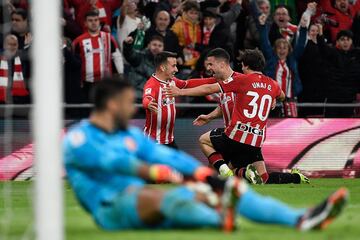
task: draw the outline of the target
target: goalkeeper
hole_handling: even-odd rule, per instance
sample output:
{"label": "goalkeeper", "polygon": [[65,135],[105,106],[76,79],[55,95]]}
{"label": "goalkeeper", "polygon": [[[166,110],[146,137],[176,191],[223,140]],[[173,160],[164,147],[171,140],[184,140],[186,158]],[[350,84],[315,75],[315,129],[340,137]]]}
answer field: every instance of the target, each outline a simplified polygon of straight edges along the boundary
{"label": "goalkeeper", "polygon": [[[129,121],[135,112],[135,92],[128,82],[121,80],[107,80],[100,82],[93,92],[94,109],[89,119],[82,122],[70,129],[64,140],[64,151],[65,163],[68,179],[80,204],[93,218],[96,223],[105,230],[117,230],[147,228],[161,229],[170,228],[194,228],[205,227],[222,228],[227,231],[233,230],[235,226],[235,218],[237,214],[259,223],[279,224],[301,230],[307,230],[326,227],[339,213],[345,204],[348,194],[347,189],[341,188],[327,198],[324,202],[313,208],[305,209],[298,209],[292,208],[281,202],[269,197],[264,197],[251,190],[244,181],[234,178],[230,178],[226,181],[219,179],[213,175],[213,171],[203,166],[193,158],[183,152],[171,149],[156,143],[144,137],[142,132],[128,125]],[[167,191],[159,189],[146,185],[146,181],[159,182],[168,182],[180,184],[179,186]]]}

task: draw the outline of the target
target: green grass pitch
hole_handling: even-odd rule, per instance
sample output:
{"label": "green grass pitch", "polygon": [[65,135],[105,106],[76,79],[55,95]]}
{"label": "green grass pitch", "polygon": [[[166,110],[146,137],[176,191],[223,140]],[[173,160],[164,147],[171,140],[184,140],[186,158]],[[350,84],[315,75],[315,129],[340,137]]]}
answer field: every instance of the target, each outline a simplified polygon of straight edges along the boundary
{"label": "green grass pitch", "polygon": [[[249,222],[240,217],[238,220],[239,229],[235,232],[230,234],[226,234],[214,229],[188,230],[177,230],[155,231],[144,230],[117,232],[105,232],[97,228],[89,216],[83,211],[74,198],[71,189],[65,184],[65,213],[66,239],[81,240],[110,240],[119,239],[123,240],[127,239],[142,240],[150,239],[163,240],[181,240],[186,239],[203,240],[232,239],[243,240],[248,239],[255,240],[274,239],[278,240],[282,239],[287,240],[299,239],[304,240],[309,239],[324,239],[328,240],[347,239],[360,239],[360,179],[314,179],[310,185],[274,185],[256,186],[255,189],[262,194],[273,196],[282,200],[294,206],[302,207],[317,203],[334,190],[341,186],[345,186],[349,189],[351,194],[349,203],[343,214],[325,231],[317,231],[305,233],[301,233],[288,228],[271,225],[262,225]],[[32,229],[34,220],[32,202],[31,200],[32,182],[9,182],[0,184],[0,239],[16,240],[19,239],[34,239]],[[5,201],[5,195],[9,201]],[[22,238],[25,235],[30,238]],[[4,208],[11,203],[10,207]],[[10,194],[6,193],[10,189]]]}

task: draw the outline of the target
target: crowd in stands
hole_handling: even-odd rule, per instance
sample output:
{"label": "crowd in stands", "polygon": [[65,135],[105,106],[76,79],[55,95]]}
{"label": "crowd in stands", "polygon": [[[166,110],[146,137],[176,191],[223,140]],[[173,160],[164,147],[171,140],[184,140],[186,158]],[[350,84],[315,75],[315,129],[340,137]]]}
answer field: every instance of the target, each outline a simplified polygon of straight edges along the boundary
{"label": "crowd in stands", "polygon": [[[290,117],[324,115],[323,109],[313,108],[305,108],[297,113],[296,102],[339,103],[351,103],[360,102],[360,0],[197,0],[63,0],[63,8],[61,22],[63,29],[63,55],[65,103],[88,103],[88,93],[92,85],[106,76],[117,74],[126,76],[135,87],[138,99],[140,102],[144,84],[154,71],[154,56],[163,50],[177,53],[178,78],[183,79],[208,77],[210,73],[204,68],[204,59],[209,50],[220,47],[226,49],[230,54],[233,68],[241,73],[240,61],[242,50],[258,48],[263,52],[267,63],[264,73],[279,83],[287,98],[283,108],[279,108],[275,115]],[[0,85],[0,103],[31,103],[31,59],[29,53],[33,37],[31,33],[31,6],[28,0],[10,0],[2,2],[0,13],[1,28]],[[328,117],[345,117],[354,116],[354,108],[328,108],[324,114]],[[209,101],[201,98],[188,99],[188,101]]]}

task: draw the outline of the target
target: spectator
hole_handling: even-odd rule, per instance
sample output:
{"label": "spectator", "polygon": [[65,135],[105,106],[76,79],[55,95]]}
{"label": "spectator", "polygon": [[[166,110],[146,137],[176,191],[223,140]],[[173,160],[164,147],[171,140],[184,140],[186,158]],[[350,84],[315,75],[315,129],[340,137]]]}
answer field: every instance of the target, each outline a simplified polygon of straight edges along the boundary
{"label": "spectator", "polygon": [[[326,94],[326,101],[329,103],[351,103],[356,99],[356,94],[360,92],[360,49],[356,48],[353,48],[352,43],[353,35],[351,31],[347,30],[341,30],[336,37],[336,47],[327,46],[324,40],[322,28],[320,27],[319,35],[317,39],[320,51],[325,63],[326,85],[325,83],[323,89]],[[349,117],[353,115],[354,108],[327,108],[325,114],[326,117]]]}
{"label": "spectator", "polygon": [[276,6],[282,5],[287,7],[288,11],[289,11],[289,15],[291,19],[296,21],[297,17],[297,13],[296,2],[298,1],[294,0],[273,0],[269,2],[271,3],[270,8],[275,10],[276,12]]}
{"label": "spectator", "polygon": [[15,10],[15,8],[21,8],[27,10],[29,9],[29,0],[13,0],[9,1],[5,1],[14,8],[12,9]]}
{"label": "spectator", "polygon": [[[151,28],[146,31],[145,36],[144,44],[146,47],[151,38],[155,35],[161,36],[164,40],[164,51],[169,51],[177,53],[178,57],[182,55],[182,50],[180,47],[178,39],[175,33],[169,28],[170,22],[170,16],[168,12],[164,11],[158,11],[155,16],[154,19],[155,24]],[[182,65],[183,61],[183,57],[181,58],[182,57],[178,58],[178,64]]]}
{"label": "spectator", "polygon": [[143,89],[144,85],[147,80],[155,71],[154,58],[156,55],[164,50],[164,42],[162,36],[154,35],[150,40],[148,44],[146,49],[142,50],[133,49],[132,45],[134,41],[134,38],[130,36],[125,39],[124,44],[124,55],[126,59],[131,65],[131,66],[128,78],[132,83],[136,90],[136,94],[137,102],[141,102],[142,100]]}
{"label": "spectator", "polygon": [[72,17],[72,15],[70,11],[64,9],[63,13],[63,17],[61,18],[61,22],[63,29],[63,35],[68,38],[72,40],[76,39],[79,35],[80,36],[83,32],[81,28]]}
{"label": "spectator", "polygon": [[85,14],[85,26],[88,28],[87,32],[79,36],[73,43],[73,48],[76,54],[77,54],[81,57],[82,67],[82,84],[85,95],[88,96],[88,92],[93,84],[93,83],[102,79],[107,76],[111,76],[114,68],[118,74],[123,74],[123,61],[122,56],[113,37],[107,32],[100,31],[99,11],[93,10]]}
{"label": "spectator", "polygon": [[[314,102],[319,103],[324,102],[325,98],[323,87],[326,82],[325,80],[326,78],[324,70],[324,61],[321,56],[319,48],[317,42],[317,37],[319,33],[320,24],[313,24],[309,26],[308,39],[304,52],[299,61],[299,72],[303,87],[303,91],[299,97],[299,102]],[[299,112],[299,116],[305,117],[309,115],[323,115],[323,109],[319,108],[302,108]]]}
{"label": "spectator", "polygon": [[172,27],[172,29],[177,36],[178,37],[180,46],[183,47],[183,53],[185,62],[184,65],[184,69],[180,70],[184,75],[184,77],[190,74],[191,70],[195,67],[196,63],[200,56],[199,52],[195,50],[195,45],[201,43],[201,30],[200,26],[199,19],[200,8],[197,2],[192,1],[188,0],[183,6],[183,12],[182,16],[177,19]]}
{"label": "spectator", "polygon": [[177,17],[180,15],[182,8],[181,0],[163,0],[158,3],[156,9],[155,8],[155,13],[161,11],[165,11],[169,13],[170,15],[170,25],[171,27],[174,23]]}
{"label": "spectator", "polygon": [[350,30],[352,26],[353,20],[356,14],[355,10],[348,0],[335,0],[335,3],[331,13],[329,16],[329,20],[330,18],[332,24],[327,24],[328,29],[330,32],[330,38],[333,43],[336,41],[336,37],[338,32],[342,30]]}
{"label": "spectator", "polygon": [[[267,16],[262,14],[259,18],[259,28],[261,43],[261,48],[266,59],[266,66],[264,71],[266,75],[272,78],[278,82],[282,90],[285,94],[288,100],[291,101],[301,92],[302,86],[297,67],[297,62],[304,51],[307,33],[307,23],[306,18],[302,17],[300,25],[300,33],[293,51],[291,44],[285,39],[281,38],[276,40],[274,45],[274,49],[271,47],[267,31],[266,20]],[[296,111],[288,112],[286,108],[283,113],[287,116],[297,116]]]}
{"label": "spectator", "polygon": [[220,13],[219,7],[221,3],[216,0],[210,0],[208,1],[202,2],[203,12],[203,20],[201,28],[201,42],[196,45],[196,50],[205,54],[210,50],[216,48],[222,48],[226,50],[230,55],[233,60],[233,51],[234,53],[232,38],[230,34],[231,30],[230,29],[231,24],[237,19],[240,13],[242,0],[236,0],[228,12]]}
{"label": "spectator", "polygon": [[11,34],[15,35],[17,37],[18,41],[18,48],[21,50],[25,48],[25,42],[30,42],[30,40],[25,38],[31,38],[31,35],[29,31],[29,24],[28,13],[26,10],[18,8],[14,10],[11,14]]}
{"label": "spectator", "polygon": [[[257,19],[261,14],[270,15],[270,4],[269,0],[251,0],[250,3],[250,10],[251,14],[247,16],[246,21],[246,29],[244,41],[244,48],[247,49],[253,49],[257,47],[260,47],[260,40],[259,33],[256,26]],[[266,25],[271,26],[272,24],[272,20],[271,18],[267,18],[267,20]]]}
{"label": "spectator", "polygon": [[272,46],[276,40],[280,38],[284,38],[291,43],[297,31],[297,26],[290,23],[291,18],[290,17],[288,8],[284,5],[277,5],[274,11],[273,24],[270,29],[269,36],[270,42]]}
{"label": "spectator", "polygon": [[0,77],[2,80],[0,83],[0,102],[3,103],[26,104],[31,102],[30,99],[30,82],[29,84],[30,76],[30,64],[28,56],[26,51],[20,52],[18,46],[18,41],[16,35],[6,35],[4,42],[4,51],[1,55],[0,60]]}
{"label": "spectator", "polygon": [[120,7],[120,1],[116,0],[64,0],[64,7],[65,11],[70,12],[70,8],[74,8],[75,19],[78,25],[86,32],[86,27],[83,20],[85,17],[86,13],[92,10],[99,10],[99,16],[100,22],[103,31],[110,32],[110,26],[112,21],[111,16],[112,18],[112,12],[116,9]]}
{"label": "spectator", "polygon": [[123,48],[123,41],[127,38],[130,33],[137,29],[138,25],[141,23],[141,19],[137,16],[137,6],[138,0],[125,0],[122,5],[121,8],[121,14],[118,19],[117,24],[117,38],[121,51]]}

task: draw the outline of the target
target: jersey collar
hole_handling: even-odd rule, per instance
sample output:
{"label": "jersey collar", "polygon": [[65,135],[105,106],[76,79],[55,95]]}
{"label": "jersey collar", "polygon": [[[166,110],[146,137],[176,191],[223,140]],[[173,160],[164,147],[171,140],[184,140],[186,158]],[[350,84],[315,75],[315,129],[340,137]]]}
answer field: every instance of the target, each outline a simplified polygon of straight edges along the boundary
{"label": "jersey collar", "polygon": [[227,83],[232,81],[233,79],[233,78],[235,71],[232,71],[231,75],[225,80],[224,79],[224,83]]}
{"label": "jersey collar", "polygon": [[154,78],[158,81],[164,84],[168,84],[170,81],[169,82],[161,80],[157,77],[156,76],[154,72],[152,75],[153,79]]}

